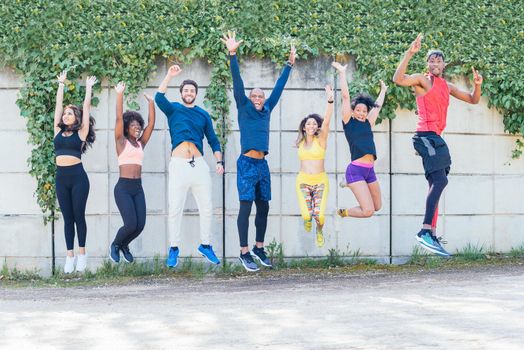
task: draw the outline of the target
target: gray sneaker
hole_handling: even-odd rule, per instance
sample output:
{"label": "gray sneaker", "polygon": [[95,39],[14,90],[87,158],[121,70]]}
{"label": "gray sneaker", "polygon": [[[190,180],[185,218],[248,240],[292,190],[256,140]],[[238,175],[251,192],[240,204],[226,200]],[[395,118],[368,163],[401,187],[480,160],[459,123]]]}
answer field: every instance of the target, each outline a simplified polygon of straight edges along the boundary
{"label": "gray sneaker", "polygon": [[257,271],[259,270],[258,266],[254,261],[249,251],[248,253],[242,254],[240,255],[239,259],[243,266],[246,270],[252,272]]}

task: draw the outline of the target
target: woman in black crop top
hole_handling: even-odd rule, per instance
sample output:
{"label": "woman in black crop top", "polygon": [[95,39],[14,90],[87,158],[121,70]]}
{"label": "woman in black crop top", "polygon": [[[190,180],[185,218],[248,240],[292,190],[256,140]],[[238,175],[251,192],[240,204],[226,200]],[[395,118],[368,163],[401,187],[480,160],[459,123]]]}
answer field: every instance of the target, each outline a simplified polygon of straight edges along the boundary
{"label": "woman in black crop top", "polygon": [[348,65],[344,66],[334,61],[332,65],[339,73],[342,96],[343,129],[350,148],[351,162],[346,169],[346,180],[342,185],[351,189],[360,205],[347,209],[337,209],[335,217],[347,217],[368,218],[381,208],[381,190],[374,169],[374,162],[377,158],[372,129],[377,119],[388,87],[381,80],[381,91],[376,101],[370,96],[366,94],[358,94],[351,103],[345,72]]}
{"label": "woman in black crop top", "polygon": [[68,73],[64,71],[57,77],[59,85],[57,90],[54,120],[54,129],[55,133],[54,142],[56,161],[56,192],[64,223],[64,231],[67,250],[64,267],[64,273],[72,273],[75,267],[74,243],[75,233],[75,224],[78,237],[79,252],[76,263],[76,271],[82,272],[86,269],[87,259],[85,245],[87,229],[85,217],[85,211],[89,188],[89,181],[81,161],[81,155],[95,140],[94,125],[94,119],[89,115],[91,102],[92,88],[97,81],[96,77],[92,76],[86,79],[86,93],[82,109],[74,105],[63,106],[64,87]]}

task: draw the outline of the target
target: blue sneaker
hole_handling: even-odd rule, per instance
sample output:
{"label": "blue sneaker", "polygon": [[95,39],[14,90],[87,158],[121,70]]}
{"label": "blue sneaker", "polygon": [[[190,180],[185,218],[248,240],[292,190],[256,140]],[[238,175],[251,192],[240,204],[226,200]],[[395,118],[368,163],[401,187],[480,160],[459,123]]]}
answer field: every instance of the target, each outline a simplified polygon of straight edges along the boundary
{"label": "blue sneaker", "polygon": [[179,250],[178,247],[170,247],[169,253],[168,256],[166,263],[167,267],[172,268],[176,267],[178,263]]}
{"label": "blue sneaker", "polygon": [[254,246],[250,253],[253,257],[257,259],[263,266],[268,267],[272,267],[272,265],[266,254],[264,250],[264,247],[259,248],[255,246]]}
{"label": "blue sneaker", "polygon": [[216,265],[220,264],[220,261],[216,256],[213,250],[211,245],[205,245],[201,244],[198,248],[198,250],[201,254],[204,257],[211,263]]}
{"label": "blue sneaker", "polygon": [[113,262],[118,263],[120,262],[120,246],[114,243],[113,242],[110,246],[109,251],[109,257]]}
{"label": "blue sneaker", "polygon": [[254,261],[249,251],[248,253],[242,254],[240,255],[239,259],[243,266],[246,270],[251,272],[258,271],[259,269],[257,265]]}
{"label": "blue sneaker", "polygon": [[431,252],[440,256],[449,256],[449,254],[441,247],[439,243],[435,243],[431,230],[426,229],[422,229],[415,237],[422,247],[427,250]]}
{"label": "blue sneaker", "polygon": [[441,252],[447,254],[441,256],[451,256],[451,254],[445,250],[445,248],[441,245],[448,243],[441,238],[443,237],[437,237],[434,235],[432,236],[434,243],[434,245],[439,247],[439,248]]}

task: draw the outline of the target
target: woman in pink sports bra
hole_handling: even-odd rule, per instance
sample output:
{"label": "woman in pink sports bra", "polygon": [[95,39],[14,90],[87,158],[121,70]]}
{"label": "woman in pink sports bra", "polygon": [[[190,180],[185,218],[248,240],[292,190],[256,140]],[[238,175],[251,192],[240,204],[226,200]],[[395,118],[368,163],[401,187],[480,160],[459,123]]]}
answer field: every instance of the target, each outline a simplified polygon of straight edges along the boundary
{"label": "woman in pink sports bra", "polygon": [[122,252],[125,261],[130,263],[135,260],[128,246],[142,231],[145,225],[146,217],[146,210],[145,197],[141,182],[142,163],[144,154],[144,148],[149,140],[153,131],[155,122],[155,108],[152,96],[144,94],[148,102],[149,111],[148,118],[148,125],[144,129],[144,120],[138,112],[132,111],[123,112],[123,106],[125,83],[119,82],[115,88],[117,95],[115,133],[115,140],[118,159],[120,177],[114,189],[115,201],[123,219],[123,225],[118,231],[115,238],[110,247],[109,256],[111,260],[117,263],[120,261],[120,252]]}

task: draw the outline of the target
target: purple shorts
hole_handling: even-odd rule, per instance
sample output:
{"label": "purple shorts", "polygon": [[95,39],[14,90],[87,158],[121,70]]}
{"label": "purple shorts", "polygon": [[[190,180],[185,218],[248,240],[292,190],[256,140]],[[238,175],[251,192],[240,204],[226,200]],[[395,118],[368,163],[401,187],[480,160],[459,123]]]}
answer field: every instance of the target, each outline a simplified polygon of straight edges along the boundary
{"label": "purple shorts", "polygon": [[365,181],[369,184],[377,181],[376,175],[374,171],[374,166],[371,164],[367,164],[359,162],[353,161],[348,166],[346,170],[346,183],[348,184],[353,183],[359,181]]}

